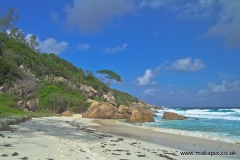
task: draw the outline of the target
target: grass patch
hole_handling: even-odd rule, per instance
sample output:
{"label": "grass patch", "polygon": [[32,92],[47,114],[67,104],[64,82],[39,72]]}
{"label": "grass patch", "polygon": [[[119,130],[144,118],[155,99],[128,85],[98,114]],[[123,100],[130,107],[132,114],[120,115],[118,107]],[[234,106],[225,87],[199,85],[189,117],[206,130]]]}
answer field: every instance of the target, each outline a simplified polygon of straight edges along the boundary
{"label": "grass patch", "polygon": [[19,101],[23,99],[22,98],[12,93],[8,93],[10,92],[6,93],[0,93],[0,114],[16,113],[22,113],[22,112],[18,107],[16,104],[18,100]]}

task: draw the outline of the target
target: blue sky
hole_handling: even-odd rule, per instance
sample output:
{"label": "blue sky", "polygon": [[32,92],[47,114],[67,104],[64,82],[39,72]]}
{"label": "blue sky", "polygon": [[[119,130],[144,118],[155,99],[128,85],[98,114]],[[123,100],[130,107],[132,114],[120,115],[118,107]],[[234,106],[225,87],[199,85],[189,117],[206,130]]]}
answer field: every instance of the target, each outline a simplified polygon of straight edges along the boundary
{"label": "blue sky", "polygon": [[159,105],[169,107],[240,107],[240,101],[240,0],[113,0],[63,0],[59,1],[39,0],[4,0],[0,2],[0,9],[6,10],[9,6],[15,8],[19,13],[20,18],[17,24],[18,28],[24,31],[25,37],[33,34],[37,35],[39,42],[39,48],[41,52],[52,52],[80,67],[85,70],[90,70],[98,77],[96,71],[103,69],[113,70],[121,76],[123,81],[122,83],[112,83],[112,87],[131,94],[151,104]]}

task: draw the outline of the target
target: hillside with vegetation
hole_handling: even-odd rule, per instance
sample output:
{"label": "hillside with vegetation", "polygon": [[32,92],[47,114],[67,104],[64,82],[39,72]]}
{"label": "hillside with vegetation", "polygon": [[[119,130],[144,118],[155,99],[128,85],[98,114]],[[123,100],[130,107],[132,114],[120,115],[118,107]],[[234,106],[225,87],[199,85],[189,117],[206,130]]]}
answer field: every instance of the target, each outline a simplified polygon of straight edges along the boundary
{"label": "hillside with vegetation", "polygon": [[[117,106],[123,104],[129,106],[134,102],[138,102],[138,99],[126,93],[110,88],[110,81],[106,84],[100,79],[96,78],[92,72],[88,70],[85,71],[81,68],[76,67],[72,63],[65,60],[53,53],[41,53],[38,48],[37,36],[33,35],[28,39],[26,39],[22,31],[18,29],[15,25],[18,19],[18,14],[14,9],[10,9],[6,12],[3,12],[0,16],[0,114],[11,112],[15,112],[16,113],[24,111],[61,112],[67,110],[72,110],[73,112],[80,113],[84,111],[91,103],[86,100],[90,98],[100,101],[108,101],[105,97],[106,94],[110,93],[114,95]],[[120,76],[116,78],[113,71],[105,73],[109,76],[105,76],[111,80],[121,80]]]}

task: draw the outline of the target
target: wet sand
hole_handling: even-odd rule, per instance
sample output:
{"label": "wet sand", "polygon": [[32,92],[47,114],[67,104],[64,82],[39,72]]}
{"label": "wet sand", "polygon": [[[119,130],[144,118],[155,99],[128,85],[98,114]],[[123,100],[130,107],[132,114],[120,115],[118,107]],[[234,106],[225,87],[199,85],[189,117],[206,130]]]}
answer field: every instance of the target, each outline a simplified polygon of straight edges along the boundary
{"label": "wet sand", "polygon": [[[145,129],[138,127],[130,126],[126,124],[121,123],[117,123],[117,120],[104,120],[98,119],[100,120],[93,120],[93,122],[98,124],[101,126],[96,126],[90,127],[100,131],[115,134],[121,136],[129,137],[130,138],[148,142],[175,149],[184,151],[199,152],[204,152],[202,151],[211,152],[230,152],[235,151],[237,155],[238,156],[224,156],[224,158],[239,159],[240,159],[240,144],[230,143],[220,141],[204,139],[195,137],[174,134],[156,131],[155,131],[151,129]],[[202,157],[203,159],[203,156],[199,156],[199,158]],[[208,158],[210,157],[206,156],[204,157]]]}

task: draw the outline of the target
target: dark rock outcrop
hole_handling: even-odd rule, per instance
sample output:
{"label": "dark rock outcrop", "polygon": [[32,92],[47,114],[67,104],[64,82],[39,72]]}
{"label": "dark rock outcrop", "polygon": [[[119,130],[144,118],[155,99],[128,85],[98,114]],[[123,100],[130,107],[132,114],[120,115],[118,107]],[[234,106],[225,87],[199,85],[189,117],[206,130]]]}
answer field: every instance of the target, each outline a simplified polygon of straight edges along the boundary
{"label": "dark rock outcrop", "polygon": [[162,119],[175,120],[183,120],[188,118],[188,117],[181,115],[176,114],[178,113],[168,112],[164,112]]}
{"label": "dark rock outcrop", "polygon": [[154,114],[151,112],[145,109],[141,108],[136,108],[138,109],[134,109],[132,112],[132,113],[131,117],[128,120],[129,122],[134,123],[151,122],[154,122]]}

